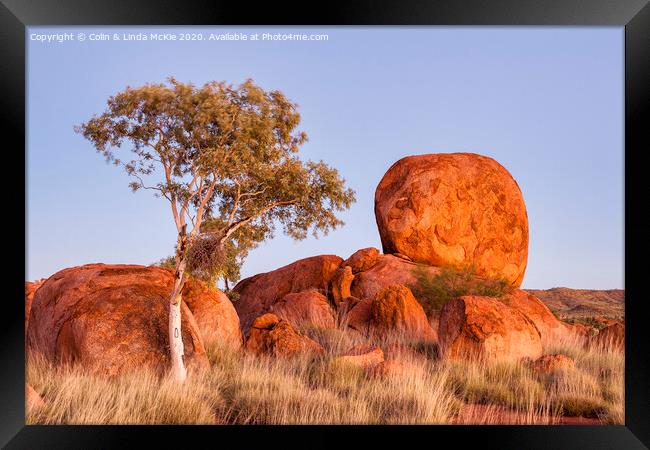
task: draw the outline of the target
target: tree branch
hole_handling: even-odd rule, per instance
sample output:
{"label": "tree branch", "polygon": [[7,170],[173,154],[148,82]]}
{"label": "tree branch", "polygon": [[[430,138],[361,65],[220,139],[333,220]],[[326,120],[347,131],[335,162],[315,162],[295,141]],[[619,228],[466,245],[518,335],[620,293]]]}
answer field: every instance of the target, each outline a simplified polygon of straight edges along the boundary
{"label": "tree branch", "polygon": [[172,211],[174,220],[178,231],[180,232],[182,228],[182,223],[180,219],[178,210],[176,202],[177,202],[176,196],[171,188],[172,188],[171,171],[171,163],[169,163],[165,160],[163,160],[164,171],[168,187],[170,191],[170,196],[169,200],[171,204]]}
{"label": "tree branch", "polygon": [[161,192],[162,194],[162,189],[158,187],[148,186],[145,185],[144,182],[141,177],[134,172],[134,173],[129,174],[129,175],[134,177],[137,178],[140,183],[140,188],[145,189],[152,190],[156,190]]}
{"label": "tree branch", "polygon": [[241,196],[241,192],[240,185],[239,183],[235,181],[237,188],[236,194],[234,200],[233,208],[230,214],[228,221],[228,226],[232,225],[233,221],[234,221],[235,215],[239,207],[239,203]]}
{"label": "tree branch", "polygon": [[276,207],[281,206],[288,206],[297,203],[297,200],[292,200],[290,201],[276,202],[259,211],[258,213],[244,218],[239,220],[228,226],[225,230],[224,235],[221,239],[222,243],[231,235],[238,229],[255,219],[260,217],[267,212]]}
{"label": "tree branch", "polygon": [[199,205],[196,211],[196,221],[193,229],[190,236],[193,237],[200,228],[202,222],[202,218],[205,210],[205,206],[211,197],[217,184],[218,180],[215,176],[207,191],[205,195],[201,200]]}

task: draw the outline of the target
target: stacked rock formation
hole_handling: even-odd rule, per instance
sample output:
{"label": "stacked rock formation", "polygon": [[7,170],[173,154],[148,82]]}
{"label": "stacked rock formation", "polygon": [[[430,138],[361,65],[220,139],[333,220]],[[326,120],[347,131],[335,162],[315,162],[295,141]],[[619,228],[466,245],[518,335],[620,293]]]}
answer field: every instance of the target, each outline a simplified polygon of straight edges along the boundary
{"label": "stacked rock formation", "polygon": [[[308,332],[315,329],[343,333],[352,341],[379,339],[388,348],[407,342],[435,346],[437,354],[447,358],[528,359],[543,367],[560,365],[560,357],[541,359],[544,344],[568,333],[578,333],[578,328],[561,323],[539,299],[519,288],[525,273],[528,250],[528,219],[521,190],[506,169],[489,157],[467,153],[414,155],[396,161],[382,178],[375,192],[375,214],[384,253],[373,247],[359,249],[346,259],[333,255],[316,255],[240,281],[233,289],[239,296],[233,304],[224,293],[190,278],[183,291],[182,324],[186,363],[208,365],[205,347],[216,343],[246,350],[252,354],[288,357],[302,354],[323,355],[326,349]],[[26,284],[26,349],[40,352],[53,362],[76,361],[107,375],[114,375],[145,366],[161,370],[169,365],[167,326],[167,299],[173,283],[173,272],[157,267],[94,264],[62,270],[46,280]],[[418,296],[422,276],[435,278],[444,267],[474,268],[477,277],[503,279],[509,287],[508,293],[498,298],[467,295],[449,301],[438,315],[427,316]],[[377,376],[403,373],[407,366],[385,358],[381,347],[354,346],[338,356],[338,361],[356,364]],[[596,344],[621,346],[625,330],[618,324],[600,333]]]}

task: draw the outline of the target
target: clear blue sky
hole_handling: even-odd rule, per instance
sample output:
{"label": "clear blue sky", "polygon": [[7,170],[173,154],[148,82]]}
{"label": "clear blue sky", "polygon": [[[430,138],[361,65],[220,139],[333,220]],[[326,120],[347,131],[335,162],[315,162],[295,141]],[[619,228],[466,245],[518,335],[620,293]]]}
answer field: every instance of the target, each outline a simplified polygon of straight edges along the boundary
{"label": "clear blue sky", "polygon": [[[346,257],[359,248],[381,245],[373,213],[374,188],[392,163],[405,155],[441,152],[474,152],[493,157],[512,173],[524,193],[530,225],[529,261],[523,287],[546,288],[558,286],[601,289],[623,287],[624,133],[623,28],[478,27],[256,28],[229,28],[229,32],[327,33],[329,41],[209,41],[197,42],[77,41],[76,33],[151,33],[161,28],[53,28],[33,27],[28,30],[27,280],[48,276],[65,267],[95,262],[150,264],[172,253],[176,234],[167,202],[146,192],[130,193],[127,175],[104,161],[87,140],[73,132],[73,126],[104,110],[107,98],[125,87],[163,81],[168,75],[198,84],[217,79],[238,83],[249,77],[266,89],[279,89],[300,105],[302,128],[311,138],[301,151],[304,158],[322,159],[337,168],[357,194],[358,200],[342,217],[346,225],[325,237],[295,242],[280,234],[251,253],[242,271],[245,276],[274,269],[300,258],[325,253]],[[73,32],[75,41],[50,42],[30,41],[30,33]],[[223,32],[226,28],[166,28],[166,32]]]}

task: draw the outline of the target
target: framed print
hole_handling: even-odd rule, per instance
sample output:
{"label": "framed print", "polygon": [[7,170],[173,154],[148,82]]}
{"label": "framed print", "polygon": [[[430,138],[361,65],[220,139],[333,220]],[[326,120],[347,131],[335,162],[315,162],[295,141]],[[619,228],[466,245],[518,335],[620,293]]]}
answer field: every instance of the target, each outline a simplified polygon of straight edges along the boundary
{"label": "framed print", "polygon": [[328,3],[308,13],[298,6],[255,6],[218,2],[23,2],[3,0],[1,19],[3,121],[14,144],[6,146],[7,212],[24,208],[24,217],[6,214],[7,242],[25,241],[5,258],[10,293],[4,316],[1,441],[7,448],[114,448],[143,438],[176,448],[191,439],[293,440],[285,431],[335,444],[343,436],[443,439],[497,448],[647,448],[649,400],[642,259],[646,252],[644,150],[647,146],[650,8],[645,1],[551,1]]}

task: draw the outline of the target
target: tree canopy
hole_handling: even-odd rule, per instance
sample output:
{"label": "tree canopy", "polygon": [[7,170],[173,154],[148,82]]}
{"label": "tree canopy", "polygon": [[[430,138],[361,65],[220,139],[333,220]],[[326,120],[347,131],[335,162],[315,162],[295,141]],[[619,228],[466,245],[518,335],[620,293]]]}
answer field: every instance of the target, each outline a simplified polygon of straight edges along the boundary
{"label": "tree canopy", "polygon": [[[166,83],[149,84],[136,88],[129,87],[108,99],[107,110],[75,128],[109,161],[124,168],[134,180],[129,184],[132,190],[148,189],[170,201],[174,220],[180,234],[189,228],[190,246],[201,242],[216,245],[224,252],[228,251],[227,245],[235,246],[243,254],[263,240],[272,236],[278,224],[287,235],[302,240],[311,232],[315,237],[344,223],[335,214],[349,207],[355,200],[354,190],[346,187],[337,170],[320,161],[302,161],[298,156],[299,147],[307,141],[306,133],[297,130],[300,120],[296,103],[290,102],[280,90],[267,91],[255,85],[250,79],[237,86],[217,81],[207,83],[199,87],[169,78]],[[118,150],[129,142],[130,156],[118,154]]]}

